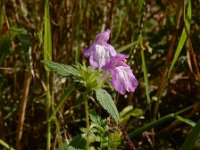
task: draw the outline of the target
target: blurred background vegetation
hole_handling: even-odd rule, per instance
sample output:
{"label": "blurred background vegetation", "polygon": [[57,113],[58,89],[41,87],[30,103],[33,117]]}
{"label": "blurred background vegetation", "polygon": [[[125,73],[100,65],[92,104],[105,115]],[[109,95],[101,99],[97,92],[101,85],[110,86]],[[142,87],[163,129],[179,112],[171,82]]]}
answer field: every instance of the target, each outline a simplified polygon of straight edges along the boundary
{"label": "blurred background vegetation", "polygon": [[[139,86],[134,93],[130,93],[124,96],[117,94],[113,91],[109,91],[115,97],[115,101],[119,112],[132,105],[132,112],[123,116],[122,126],[130,136],[130,139],[138,149],[155,149],[159,150],[170,149],[179,149],[192,127],[199,118],[200,108],[200,75],[199,71],[200,49],[200,0],[194,0],[101,0],[49,0],[49,7],[51,24],[52,46],[52,61],[68,64],[82,63],[83,62],[88,63],[83,54],[84,49],[94,41],[96,34],[107,29],[111,29],[112,33],[109,43],[113,45],[119,53],[129,54],[128,62],[139,82]],[[46,145],[46,131],[45,98],[46,85],[45,70],[41,60],[43,60],[44,18],[44,7],[45,1],[36,0],[32,1],[28,0],[0,0],[0,58],[0,139],[4,141],[13,147],[20,143],[21,149],[45,149]],[[61,99],[66,98],[64,103],[57,116],[60,133],[64,141],[69,141],[78,134],[80,134],[80,128],[85,126],[83,103],[79,91],[75,91],[69,97],[65,97],[66,87],[71,83],[68,80],[59,78],[53,73],[50,78],[51,96],[51,107],[54,107]],[[183,111],[179,117],[172,117],[163,123],[159,123],[141,134],[133,137],[135,130],[153,121],[158,120],[164,116],[178,111]],[[51,131],[52,137],[52,143],[51,148],[55,150],[58,145],[58,135],[56,126],[53,122]],[[108,117],[106,113],[91,101],[90,107],[96,107],[98,112],[104,118]],[[118,149],[128,149],[127,142],[123,142]],[[198,141],[195,146],[198,150],[199,146]],[[0,145],[0,149],[5,148]]]}

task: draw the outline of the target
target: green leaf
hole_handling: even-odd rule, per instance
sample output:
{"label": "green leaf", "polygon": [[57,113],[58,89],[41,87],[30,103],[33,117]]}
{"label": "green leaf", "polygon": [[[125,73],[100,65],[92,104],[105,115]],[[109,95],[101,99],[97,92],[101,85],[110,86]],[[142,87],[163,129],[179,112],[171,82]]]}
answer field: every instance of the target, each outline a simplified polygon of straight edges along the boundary
{"label": "green leaf", "polygon": [[90,114],[90,118],[92,122],[96,124],[100,124],[102,120],[101,121],[101,117],[94,111],[91,111]]}
{"label": "green leaf", "polygon": [[91,66],[87,67],[83,65],[78,64],[78,65],[75,66],[79,73],[79,76],[77,76],[75,81],[81,83],[83,87],[84,87],[89,91],[94,91],[94,90],[99,88],[102,87],[103,83],[103,82],[104,81],[99,79],[101,78],[103,74],[102,75],[102,71],[92,68]]}
{"label": "green leaf", "polygon": [[137,8],[140,13],[141,11],[143,6],[144,0],[140,0],[136,2],[139,2],[137,4]]}
{"label": "green leaf", "polygon": [[126,107],[120,112],[119,116],[120,114],[120,123],[127,121],[131,116],[134,117],[138,117],[142,115],[143,113],[141,109],[136,108],[134,109],[132,105],[130,105]]}
{"label": "green leaf", "polygon": [[188,135],[183,144],[184,145],[182,145],[180,150],[192,150],[194,146],[195,142],[199,135],[200,131],[200,119],[196,124],[196,125],[193,129],[191,133]]}
{"label": "green leaf", "polygon": [[[94,110],[90,112],[90,116],[91,124],[90,129],[93,125],[93,127],[97,127],[101,132],[106,132],[104,131],[107,130],[107,125],[106,120],[101,118],[99,114],[97,114]],[[103,128],[103,131],[102,130]]]}
{"label": "green leaf", "polygon": [[67,65],[62,64],[47,60],[43,60],[42,63],[43,63],[49,68],[57,74],[61,76],[78,76],[79,73],[78,70],[77,71],[74,67]]}
{"label": "green leaf", "polygon": [[106,93],[108,92],[102,89],[96,89],[95,92],[96,92],[96,96],[97,100],[100,104],[111,116],[115,121],[117,124],[119,121],[119,115],[116,107],[110,95],[111,94]]}
{"label": "green leaf", "polygon": [[120,115],[120,118],[124,116],[132,110],[133,110],[133,106],[132,105],[128,105],[130,106],[127,106],[121,111],[119,115]]}

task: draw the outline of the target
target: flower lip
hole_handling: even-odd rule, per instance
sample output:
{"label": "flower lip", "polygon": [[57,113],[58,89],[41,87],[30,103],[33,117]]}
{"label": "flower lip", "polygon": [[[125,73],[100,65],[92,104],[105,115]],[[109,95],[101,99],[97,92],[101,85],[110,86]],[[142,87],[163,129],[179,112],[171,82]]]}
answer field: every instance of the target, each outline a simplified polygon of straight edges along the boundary
{"label": "flower lip", "polygon": [[126,58],[128,58],[128,56],[122,54],[118,54],[116,55],[110,59],[111,60],[107,63],[106,68],[107,73],[110,73],[112,75],[111,82],[112,86],[121,94],[123,95],[127,92],[134,92],[137,86],[138,82],[134,75],[133,74],[131,68],[125,62]]}

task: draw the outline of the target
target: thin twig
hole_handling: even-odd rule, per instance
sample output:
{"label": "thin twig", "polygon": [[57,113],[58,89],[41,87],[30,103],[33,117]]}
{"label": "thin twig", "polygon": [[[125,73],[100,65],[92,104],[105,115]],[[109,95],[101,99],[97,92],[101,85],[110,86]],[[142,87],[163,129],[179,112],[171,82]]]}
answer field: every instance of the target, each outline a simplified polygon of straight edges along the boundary
{"label": "thin twig", "polygon": [[131,150],[137,150],[137,149],[133,143],[130,139],[130,138],[127,133],[124,127],[120,125],[121,126],[119,126],[124,136],[125,140],[126,140],[128,145],[130,149]]}
{"label": "thin twig", "polygon": [[16,150],[20,150],[21,148],[21,141],[23,132],[23,128],[25,116],[27,102],[28,98],[29,88],[30,88],[31,76],[29,72],[27,71],[26,70],[25,77],[23,88],[23,93],[21,102],[20,106],[19,117],[18,121],[19,120],[17,128],[16,146]]}

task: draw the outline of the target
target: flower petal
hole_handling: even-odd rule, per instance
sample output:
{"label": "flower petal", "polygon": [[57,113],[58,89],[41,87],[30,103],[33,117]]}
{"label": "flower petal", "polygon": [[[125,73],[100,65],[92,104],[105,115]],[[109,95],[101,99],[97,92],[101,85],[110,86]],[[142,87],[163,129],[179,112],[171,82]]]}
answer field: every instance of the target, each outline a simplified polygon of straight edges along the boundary
{"label": "flower petal", "polygon": [[107,43],[110,34],[110,30],[106,30],[106,31],[99,33],[96,37],[96,41],[92,44],[90,48],[85,49],[84,54],[85,57],[89,57],[90,63],[90,65],[94,67],[95,68],[101,69],[105,68],[105,65],[109,62],[110,58],[116,56],[114,55],[118,55],[117,54],[113,46],[108,44]]}
{"label": "flower petal", "polygon": [[91,54],[90,61],[91,66],[95,67],[94,68],[98,67],[98,69],[100,69],[106,64],[108,59],[110,58],[109,53],[109,51],[106,51],[104,46],[98,45],[96,45],[95,51],[94,51],[92,56]]}
{"label": "flower petal", "polygon": [[107,30],[98,34],[97,33],[96,40],[99,44],[103,44],[108,43],[106,42],[110,39],[109,38],[111,32],[108,28]]}
{"label": "flower petal", "polygon": [[130,67],[119,66],[113,69],[115,70],[112,73],[112,80],[111,78],[112,82],[111,83],[114,88],[121,94],[125,94],[126,91],[130,92],[134,92],[137,86],[137,82],[138,83],[130,68]]}
{"label": "flower petal", "polygon": [[108,72],[112,71],[113,69],[114,68],[118,66],[122,66],[127,67],[129,66],[125,63],[125,58],[127,58],[127,56],[122,54],[118,54],[116,55],[110,59],[110,60],[106,65],[106,67],[105,67]]}

